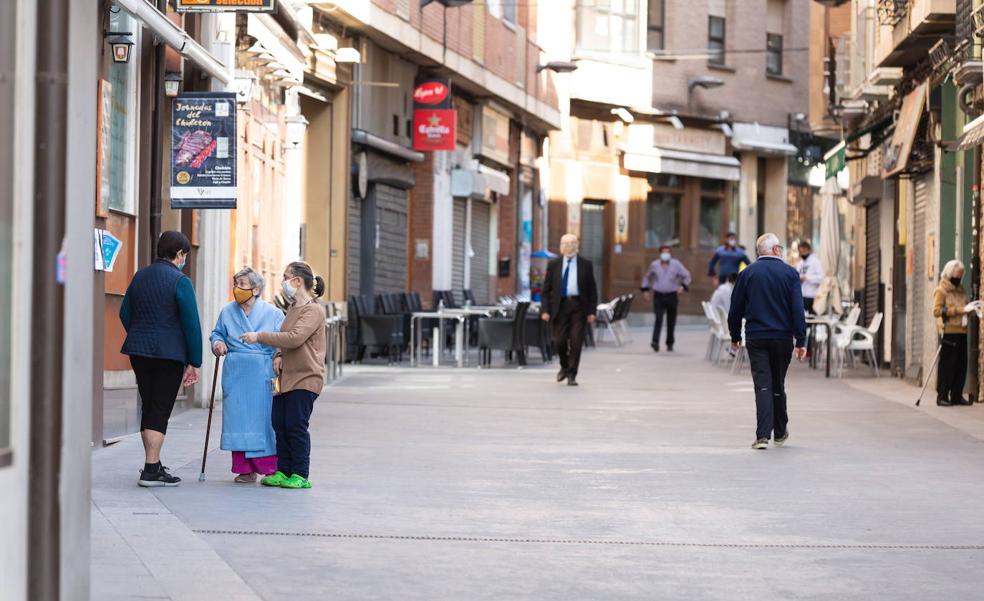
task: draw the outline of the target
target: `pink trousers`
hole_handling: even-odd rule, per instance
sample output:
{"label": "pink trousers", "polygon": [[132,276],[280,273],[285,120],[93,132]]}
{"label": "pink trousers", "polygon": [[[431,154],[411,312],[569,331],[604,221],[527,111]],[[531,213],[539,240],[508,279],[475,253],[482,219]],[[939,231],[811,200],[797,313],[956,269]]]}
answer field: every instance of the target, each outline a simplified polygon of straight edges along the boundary
{"label": "pink trousers", "polygon": [[232,473],[243,474],[258,473],[264,475],[270,475],[277,471],[277,456],[273,455],[260,457],[247,458],[245,452],[239,451],[232,451]]}

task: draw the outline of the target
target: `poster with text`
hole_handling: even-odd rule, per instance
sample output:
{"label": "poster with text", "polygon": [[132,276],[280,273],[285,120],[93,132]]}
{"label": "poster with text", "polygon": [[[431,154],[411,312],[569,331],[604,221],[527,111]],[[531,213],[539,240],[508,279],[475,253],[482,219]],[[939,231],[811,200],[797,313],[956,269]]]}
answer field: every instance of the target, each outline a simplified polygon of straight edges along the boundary
{"label": "poster with text", "polygon": [[234,93],[216,92],[182,94],[174,98],[172,109],[170,196],[172,208],[236,208],[237,195],[236,112],[237,107]]}

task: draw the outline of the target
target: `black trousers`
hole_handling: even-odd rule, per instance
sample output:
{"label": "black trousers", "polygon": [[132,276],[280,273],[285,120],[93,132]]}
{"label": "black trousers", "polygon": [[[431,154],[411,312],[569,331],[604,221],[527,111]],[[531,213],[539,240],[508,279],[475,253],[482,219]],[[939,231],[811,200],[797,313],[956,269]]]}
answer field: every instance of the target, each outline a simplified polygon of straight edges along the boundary
{"label": "black trousers", "polygon": [[272,425],[275,433],[278,459],[278,470],[288,476],[296,474],[308,479],[309,474],[311,443],[309,428],[309,421],[317,394],[306,390],[293,390],[274,396],[272,408]]}
{"label": "black trousers", "polygon": [[941,342],[942,346],[940,354],[939,365],[937,377],[937,398],[943,400],[959,401],[962,397],[966,376],[968,359],[966,334],[944,334]]}
{"label": "black trousers", "polygon": [[777,439],[785,436],[788,421],[787,406],[787,399],[784,382],[793,351],[793,342],[791,338],[787,340],[747,340],[746,345],[752,373],[757,413],[756,439],[769,439],[774,434]]}
{"label": "black trousers", "polygon": [[663,293],[653,292],[653,302],[655,319],[651,345],[658,347],[665,313],[667,330],[666,337],[666,343],[667,347],[672,347],[675,342],[675,326],[679,301],[679,297],[676,292],[670,293]]}
{"label": "black trousers", "polygon": [[587,316],[578,297],[563,297],[558,313],[552,320],[552,332],[557,353],[560,361],[561,369],[565,370],[570,377],[576,377],[579,367],[581,353],[584,343]]}
{"label": "black trousers", "polygon": [[803,297],[804,307],[805,311],[810,314],[814,313],[813,309],[814,301],[816,299],[809,297]]}
{"label": "black trousers", "polygon": [[151,430],[166,434],[168,423],[182,382],[185,366],[180,362],[171,360],[134,356],[130,356],[130,362],[135,374],[141,403],[141,430]]}

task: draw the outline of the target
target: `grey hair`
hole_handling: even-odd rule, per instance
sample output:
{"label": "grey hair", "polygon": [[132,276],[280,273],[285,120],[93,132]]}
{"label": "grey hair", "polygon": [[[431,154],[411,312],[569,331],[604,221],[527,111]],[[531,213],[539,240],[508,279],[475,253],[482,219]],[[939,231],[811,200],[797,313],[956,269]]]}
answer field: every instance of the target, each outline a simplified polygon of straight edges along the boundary
{"label": "grey hair", "polygon": [[958,269],[965,270],[964,264],[960,260],[954,259],[946,263],[942,271],[941,277],[944,279],[948,279],[954,276],[954,272]]}
{"label": "grey hair", "polygon": [[782,244],[776,235],[772,233],[766,233],[758,238],[756,242],[756,250],[758,255],[761,256],[771,253],[774,248]]}
{"label": "grey hair", "polygon": [[253,289],[258,289],[261,293],[265,287],[265,280],[261,275],[248,266],[245,266],[233,276],[233,284],[241,277],[248,277]]}

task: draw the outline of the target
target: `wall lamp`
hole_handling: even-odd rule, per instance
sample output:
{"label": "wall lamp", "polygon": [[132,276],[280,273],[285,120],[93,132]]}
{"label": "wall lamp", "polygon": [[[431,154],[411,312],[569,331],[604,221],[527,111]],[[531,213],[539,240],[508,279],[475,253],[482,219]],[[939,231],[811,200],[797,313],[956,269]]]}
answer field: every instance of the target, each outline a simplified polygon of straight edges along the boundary
{"label": "wall lamp", "polygon": [[180,72],[165,72],[164,81],[164,92],[166,97],[174,97],[178,95],[183,78]]}
{"label": "wall lamp", "polygon": [[112,50],[113,60],[116,63],[127,63],[129,60],[131,48],[134,44],[131,38],[133,32],[105,32],[104,37],[110,45]]}
{"label": "wall lamp", "polygon": [[568,73],[578,70],[578,65],[574,61],[551,61],[544,64],[537,65],[536,72],[539,73],[544,70],[550,70],[559,73]]}

